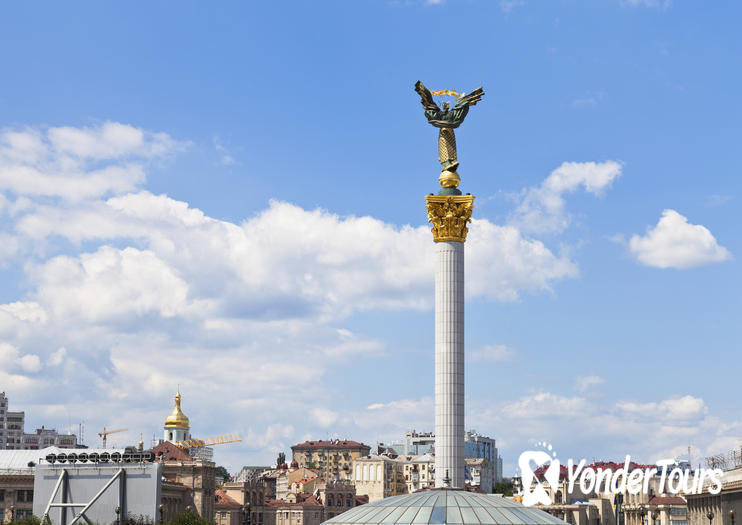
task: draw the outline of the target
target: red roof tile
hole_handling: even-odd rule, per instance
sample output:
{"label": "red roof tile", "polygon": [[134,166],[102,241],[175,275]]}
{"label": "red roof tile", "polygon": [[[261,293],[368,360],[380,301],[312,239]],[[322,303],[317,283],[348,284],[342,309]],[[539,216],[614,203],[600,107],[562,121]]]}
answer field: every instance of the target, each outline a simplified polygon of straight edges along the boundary
{"label": "red roof tile", "polygon": [[647,503],[650,505],[686,505],[687,503],[685,499],[679,496],[655,496]]}
{"label": "red roof tile", "polygon": [[368,448],[370,451],[370,446],[351,440],[319,440],[317,441],[306,441],[303,443],[298,444],[291,447],[292,450],[327,448],[347,449],[348,448]]}
{"label": "red roof tile", "polygon": [[216,506],[219,507],[234,507],[239,508],[240,504],[235,500],[226,494],[226,492],[220,489],[215,490]]}
{"label": "red roof tile", "polygon": [[154,453],[156,458],[165,460],[191,462],[194,460],[187,453],[175,445],[168,441],[165,441],[160,444],[152,448],[152,452]]}

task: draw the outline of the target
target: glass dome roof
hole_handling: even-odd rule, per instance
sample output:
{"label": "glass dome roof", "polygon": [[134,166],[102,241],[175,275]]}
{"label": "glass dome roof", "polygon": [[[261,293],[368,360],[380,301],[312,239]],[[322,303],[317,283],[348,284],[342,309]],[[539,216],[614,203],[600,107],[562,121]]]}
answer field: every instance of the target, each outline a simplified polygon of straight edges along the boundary
{"label": "glass dome roof", "polygon": [[564,522],[543,511],[528,507],[504,497],[486,494],[480,494],[453,489],[437,489],[423,492],[391,497],[354,508],[324,522],[328,525],[427,525],[458,524],[462,525],[564,525]]}

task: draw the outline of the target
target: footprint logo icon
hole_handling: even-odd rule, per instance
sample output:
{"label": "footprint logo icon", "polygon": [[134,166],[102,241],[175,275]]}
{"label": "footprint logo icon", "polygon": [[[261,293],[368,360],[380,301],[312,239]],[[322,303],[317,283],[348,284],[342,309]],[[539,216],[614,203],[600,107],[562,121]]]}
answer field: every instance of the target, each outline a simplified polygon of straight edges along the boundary
{"label": "footprint logo icon", "polygon": [[[540,442],[536,444],[545,448],[548,450],[532,450],[523,452],[519,457],[518,464],[522,474],[523,492],[523,499],[522,503],[526,506],[531,506],[535,504],[539,504],[548,505],[552,503],[551,499],[542,484],[542,481],[536,478],[535,473],[536,469],[547,464],[549,465],[544,474],[545,481],[549,484],[552,489],[556,489],[559,480],[560,468],[560,463],[556,456],[556,452],[552,450],[552,446],[544,442]],[[532,484],[535,478],[536,484]],[[532,463],[536,466],[532,468]]]}

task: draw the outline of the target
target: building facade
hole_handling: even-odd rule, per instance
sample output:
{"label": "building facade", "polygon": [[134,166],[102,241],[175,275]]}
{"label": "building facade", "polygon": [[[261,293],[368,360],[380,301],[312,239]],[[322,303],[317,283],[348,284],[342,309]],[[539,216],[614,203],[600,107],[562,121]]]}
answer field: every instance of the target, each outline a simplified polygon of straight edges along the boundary
{"label": "building facade", "polygon": [[735,525],[742,520],[742,466],[724,471],[721,479],[722,487],[719,494],[714,495],[709,492],[708,485],[704,486],[701,494],[690,494],[686,496],[687,502],[687,525]]}
{"label": "building facade", "polygon": [[358,495],[367,495],[371,503],[387,497],[408,493],[404,470],[404,462],[384,455],[369,455],[354,459],[352,469],[352,479]]}
{"label": "building facade", "polygon": [[60,448],[77,448],[77,436],[73,434],[59,434],[55,429],[48,429],[43,426],[32,433],[25,433],[24,429],[25,421],[25,413],[21,411],[9,411],[9,401],[4,391],[0,393],[0,450],[37,450],[52,446]]}
{"label": "building facade", "polygon": [[494,469],[491,463],[488,459],[482,457],[472,458],[467,457],[465,460],[465,479],[470,485],[478,487],[483,493],[492,493],[494,486]]}
{"label": "building facade", "polygon": [[435,484],[435,468],[434,470],[435,459],[433,454],[424,454],[416,456],[404,456],[397,458],[403,465],[404,477],[408,493],[427,488],[432,488]]}
{"label": "building facade", "polygon": [[321,441],[308,441],[291,447],[293,459],[299,467],[308,468],[316,471],[318,477],[326,481],[341,479],[351,479],[351,472],[353,461],[370,453],[370,446],[352,440],[333,440]]}
{"label": "building facade", "polygon": [[[185,504],[204,518],[210,520],[214,519],[216,482],[215,477],[215,463],[192,458],[182,450],[168,441],[165,441],[152,449],[157,461],[162,462],[162,473],[163,479],[171,483],[186,487]],[[165,518],[170,520],[173,515]]]}

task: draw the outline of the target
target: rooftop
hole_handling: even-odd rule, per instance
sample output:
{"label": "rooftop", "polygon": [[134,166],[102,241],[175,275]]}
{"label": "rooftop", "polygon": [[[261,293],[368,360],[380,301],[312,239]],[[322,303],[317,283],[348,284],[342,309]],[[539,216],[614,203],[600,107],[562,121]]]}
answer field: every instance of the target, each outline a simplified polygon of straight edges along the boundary
{"label": "rooftop", "polygon": [[317,441],[308,441],[292,446],[292,450],[297,449],[310,449],[333,448],[341,449],[352,448],[370,448],[369,446],[359,442],[350,440],[319,440]]}

